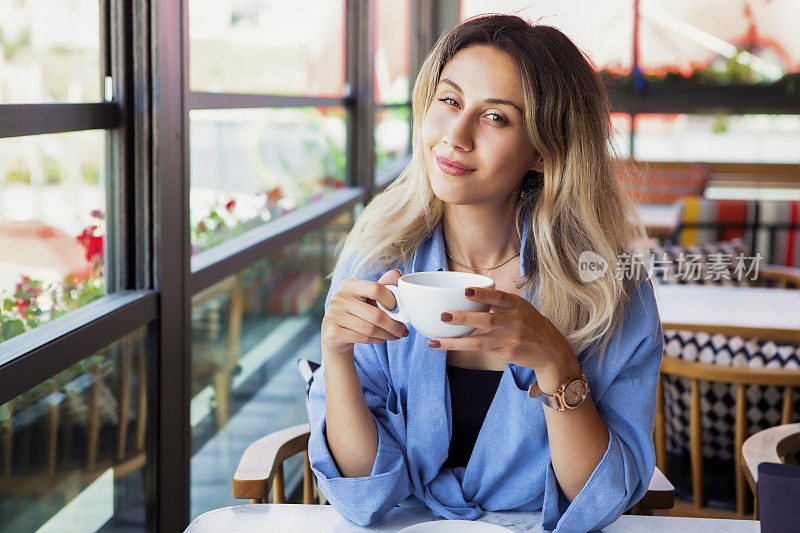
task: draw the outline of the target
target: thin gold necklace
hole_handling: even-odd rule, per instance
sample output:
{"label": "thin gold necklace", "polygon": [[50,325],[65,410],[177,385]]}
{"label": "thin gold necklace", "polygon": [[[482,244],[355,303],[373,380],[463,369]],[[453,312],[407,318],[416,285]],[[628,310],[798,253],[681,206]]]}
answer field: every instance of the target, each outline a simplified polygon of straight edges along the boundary
{"label": "thin gold necklace", "polygon": [[473,271],[486,271],[494,269],[499,267],[507,263],[515,257],[521,254],[517,252],[513,255],[507,259],[496,265],[490,267],[482,268],[473,267],[462,263],[458,261],[450,255],[445,247],[445,252],[448,258],[449,258],[457,264],[465,268],[469,269]]}

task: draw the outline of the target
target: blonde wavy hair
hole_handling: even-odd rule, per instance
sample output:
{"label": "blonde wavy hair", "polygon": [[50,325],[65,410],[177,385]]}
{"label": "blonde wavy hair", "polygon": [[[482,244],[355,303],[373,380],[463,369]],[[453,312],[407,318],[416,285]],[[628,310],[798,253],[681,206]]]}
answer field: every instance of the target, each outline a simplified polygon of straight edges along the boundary
{"label": "blonde wavy hair", "polygon": [[[588,59],[562,32],[550,26],[531,24],[516,16],[491,15],[471,18],[445,31],[425,60],[415,82],[412,99],[413,124],[411,161],[402,174],[364,208],[341,247],[336,267],[355,254],[352,277],[376,273],[410,261],[418,245],[432,234],[444,214],[443,202],[433,192],[424,165],[420,126],[433,98],[443,68],[458,51],[472,45],[489,45],[508,54],[518,66],[525,100],[524,126],[535,150],[543,156],[543,173],[529,171],[521,181],[515,206],[516,229],[520,239],[526,213],[530,224],[527,246],[534,251],[534,264],[517,285],[530,295],[535,291],[535,307],[560,330],[577,354],[592,345],[603,355],[612,332],[620,325],[625,303],[643,277],[614,276],[619,254],[648,254],[645,231],[631,199],[621,189],[619,175],[624,169],[615,156],[611,141],[610,103],[606,89]],[[584,284],[578,275],[579,255],[584,251],[593,251],[605,260],[610,268],[602,278]]]}

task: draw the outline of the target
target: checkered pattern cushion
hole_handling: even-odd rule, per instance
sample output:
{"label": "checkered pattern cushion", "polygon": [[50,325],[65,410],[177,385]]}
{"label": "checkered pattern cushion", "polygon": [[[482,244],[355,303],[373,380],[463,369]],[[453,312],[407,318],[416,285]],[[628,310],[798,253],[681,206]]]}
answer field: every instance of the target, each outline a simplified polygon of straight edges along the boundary
{"label": "checkered pattern cushion", "polygon": [[[697,284],[709,284],[727,286],[749,286],[754,284],[755,268],[748,274],[751,263],[748,259],[750,254],[747,246],[740,237],[726,241],[690,246],[669,245],[661,246],[655,245],[650,248],[652,278],[658,283]],[[743,260],[738,260],[740,253]]]}
{"label": "checkered pattern cushion", "polygon": [[306,399],[308,399],[310,388],[314,379],[314,373],[322,364],[303,358],[298,358],[297,362],[299,371],[306,384]]}
{"label": "checkered pattern cushion", "polygon": [[[664,330],[664,346],[665,356],[676,357],[692,361],[739,367],[800,368],[800,345],[780,344],[770,341],[690,331]],[[700,381],[701,417],[703,423],[703,457],[730,460],[734,459],[734,438],[736,389],[734,385]],[[689,412],[691,401],[691,385],[689,379],[663,375],[666,416],[667,449],[669,453],[681,455],[687,453],[689,448]],[[753,385],[746,388],[748,426],[746,434],[751,435],[759,431],[779,424],[782,409],[783,389],[778,387]],[[796,397],[794,413],[800,412],[800,397]]]}

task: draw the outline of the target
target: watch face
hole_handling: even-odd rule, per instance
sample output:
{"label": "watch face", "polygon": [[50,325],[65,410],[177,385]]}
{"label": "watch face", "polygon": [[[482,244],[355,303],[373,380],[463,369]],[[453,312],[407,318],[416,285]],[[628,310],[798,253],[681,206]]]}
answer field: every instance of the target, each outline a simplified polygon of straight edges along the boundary
{"label": "watch face", "polygon": [[574,407],[580,404],[585,397],[586,393],[586,388],[584,382],[580,380],[574,380],[569,383],[564,391],[563,396],[565,404],[570,407]]}

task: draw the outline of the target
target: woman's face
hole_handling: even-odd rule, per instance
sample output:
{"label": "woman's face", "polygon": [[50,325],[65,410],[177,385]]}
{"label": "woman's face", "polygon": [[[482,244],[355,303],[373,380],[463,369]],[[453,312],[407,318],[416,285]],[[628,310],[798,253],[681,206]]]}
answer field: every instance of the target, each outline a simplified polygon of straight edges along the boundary
{"label": "woman's face", "polygon": [[529,141],[523,125],[524,98],[520,79],[515,62],[505,53],[487,45],[477,45],[461,49],[444,68],[433,99],[422,123],[421,135],[424,159],[433,191],[443,201],[454,204],[504,203],[516,189],[527,171],[533,169],[542,172],[542,163]]}

